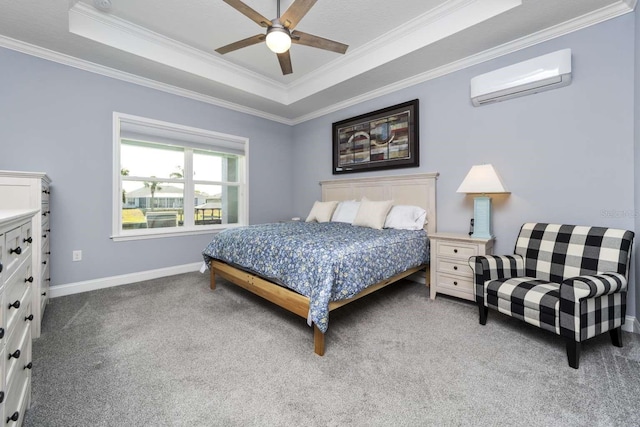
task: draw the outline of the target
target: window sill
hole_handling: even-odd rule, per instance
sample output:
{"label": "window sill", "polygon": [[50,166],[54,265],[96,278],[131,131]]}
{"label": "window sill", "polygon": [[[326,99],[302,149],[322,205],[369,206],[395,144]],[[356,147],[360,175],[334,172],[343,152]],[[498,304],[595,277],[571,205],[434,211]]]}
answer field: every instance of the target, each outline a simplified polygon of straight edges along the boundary
{"label": "window sill", "polygon": [[114,242],[162,238],[188,236],[190,235],[211,234],[216,234],[226,229],[243,226],[238,224],[223,224],[225,225],[220,225],[205,227],[199,227],[187,228],[181,227],[178,229],[145,229],[145,232],[136,231],[120,232],[122,233],[110,237]]}

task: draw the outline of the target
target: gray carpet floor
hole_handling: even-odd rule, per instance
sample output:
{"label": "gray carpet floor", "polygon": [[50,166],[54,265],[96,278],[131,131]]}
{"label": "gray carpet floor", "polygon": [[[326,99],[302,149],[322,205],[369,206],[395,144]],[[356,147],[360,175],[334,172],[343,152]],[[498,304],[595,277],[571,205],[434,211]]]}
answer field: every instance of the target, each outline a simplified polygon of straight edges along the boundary
{"label": "gray carpet floor", "polygon": [[612,347],[607,333],[583,344],[580,370],[568,368],[563,339],[492,311],[486,326],[479,326],[475,305],[442,295],[432,302],[425,286],[405,280],[331,313],[325,357],[313,354],[312,331],[303,320],[229,283],[220,283],[214,292],[208,288],[208,275],[192,273],[53,299],[45,312],[42,336],[33,343],[32,405],[26,415],[25,426],[226,426],[361,425],[372,426],[421,425],[640,426],[640,336],[623,332],[624,348]]}

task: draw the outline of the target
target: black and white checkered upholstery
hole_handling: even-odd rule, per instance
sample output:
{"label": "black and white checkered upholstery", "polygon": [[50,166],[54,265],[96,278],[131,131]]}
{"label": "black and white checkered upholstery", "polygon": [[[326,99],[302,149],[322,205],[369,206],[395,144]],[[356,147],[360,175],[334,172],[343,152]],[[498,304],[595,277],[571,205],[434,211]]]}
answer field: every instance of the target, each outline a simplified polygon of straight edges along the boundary
{"label": "black and white checkered upholstery", "polygon": [[480,256],[472,258],[475,275],[476,302],[544,329],[580,342],[606,331],[619,327],[623,324],[626,312],[627,276],[634,232],[610,228],[538,223],[528,223],[523,225],[517,240],[514,256]]}

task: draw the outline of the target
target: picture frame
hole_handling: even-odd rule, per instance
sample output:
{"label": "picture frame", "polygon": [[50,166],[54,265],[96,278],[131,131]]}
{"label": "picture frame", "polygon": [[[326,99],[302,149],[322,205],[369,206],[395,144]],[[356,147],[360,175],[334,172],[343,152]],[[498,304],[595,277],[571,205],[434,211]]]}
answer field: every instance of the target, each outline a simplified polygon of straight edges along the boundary
{"label": "picture frame", "polygon": [[419,167],[419,100],[415,99],[410,101],[333,123],[332,128],[333,150],[333,174],[339,174],[398,168]]}

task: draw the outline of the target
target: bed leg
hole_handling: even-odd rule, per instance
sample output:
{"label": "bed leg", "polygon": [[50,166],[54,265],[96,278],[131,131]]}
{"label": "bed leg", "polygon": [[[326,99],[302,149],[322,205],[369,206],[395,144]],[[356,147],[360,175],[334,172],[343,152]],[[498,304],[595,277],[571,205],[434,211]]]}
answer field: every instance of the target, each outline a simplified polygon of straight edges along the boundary
{"label": "bed leg", "polygon": [[320,331],[318,327],[315,324],[313,325],[314,329],[314,350],[317,355],[322,356],[324,355],[325,349],[325,334]]}
{"label": "bed leg", "polygon": [[216,289],[215,278],[215,273],[212,267],[210,265],[210,287],[213,291],[214,290]]}

